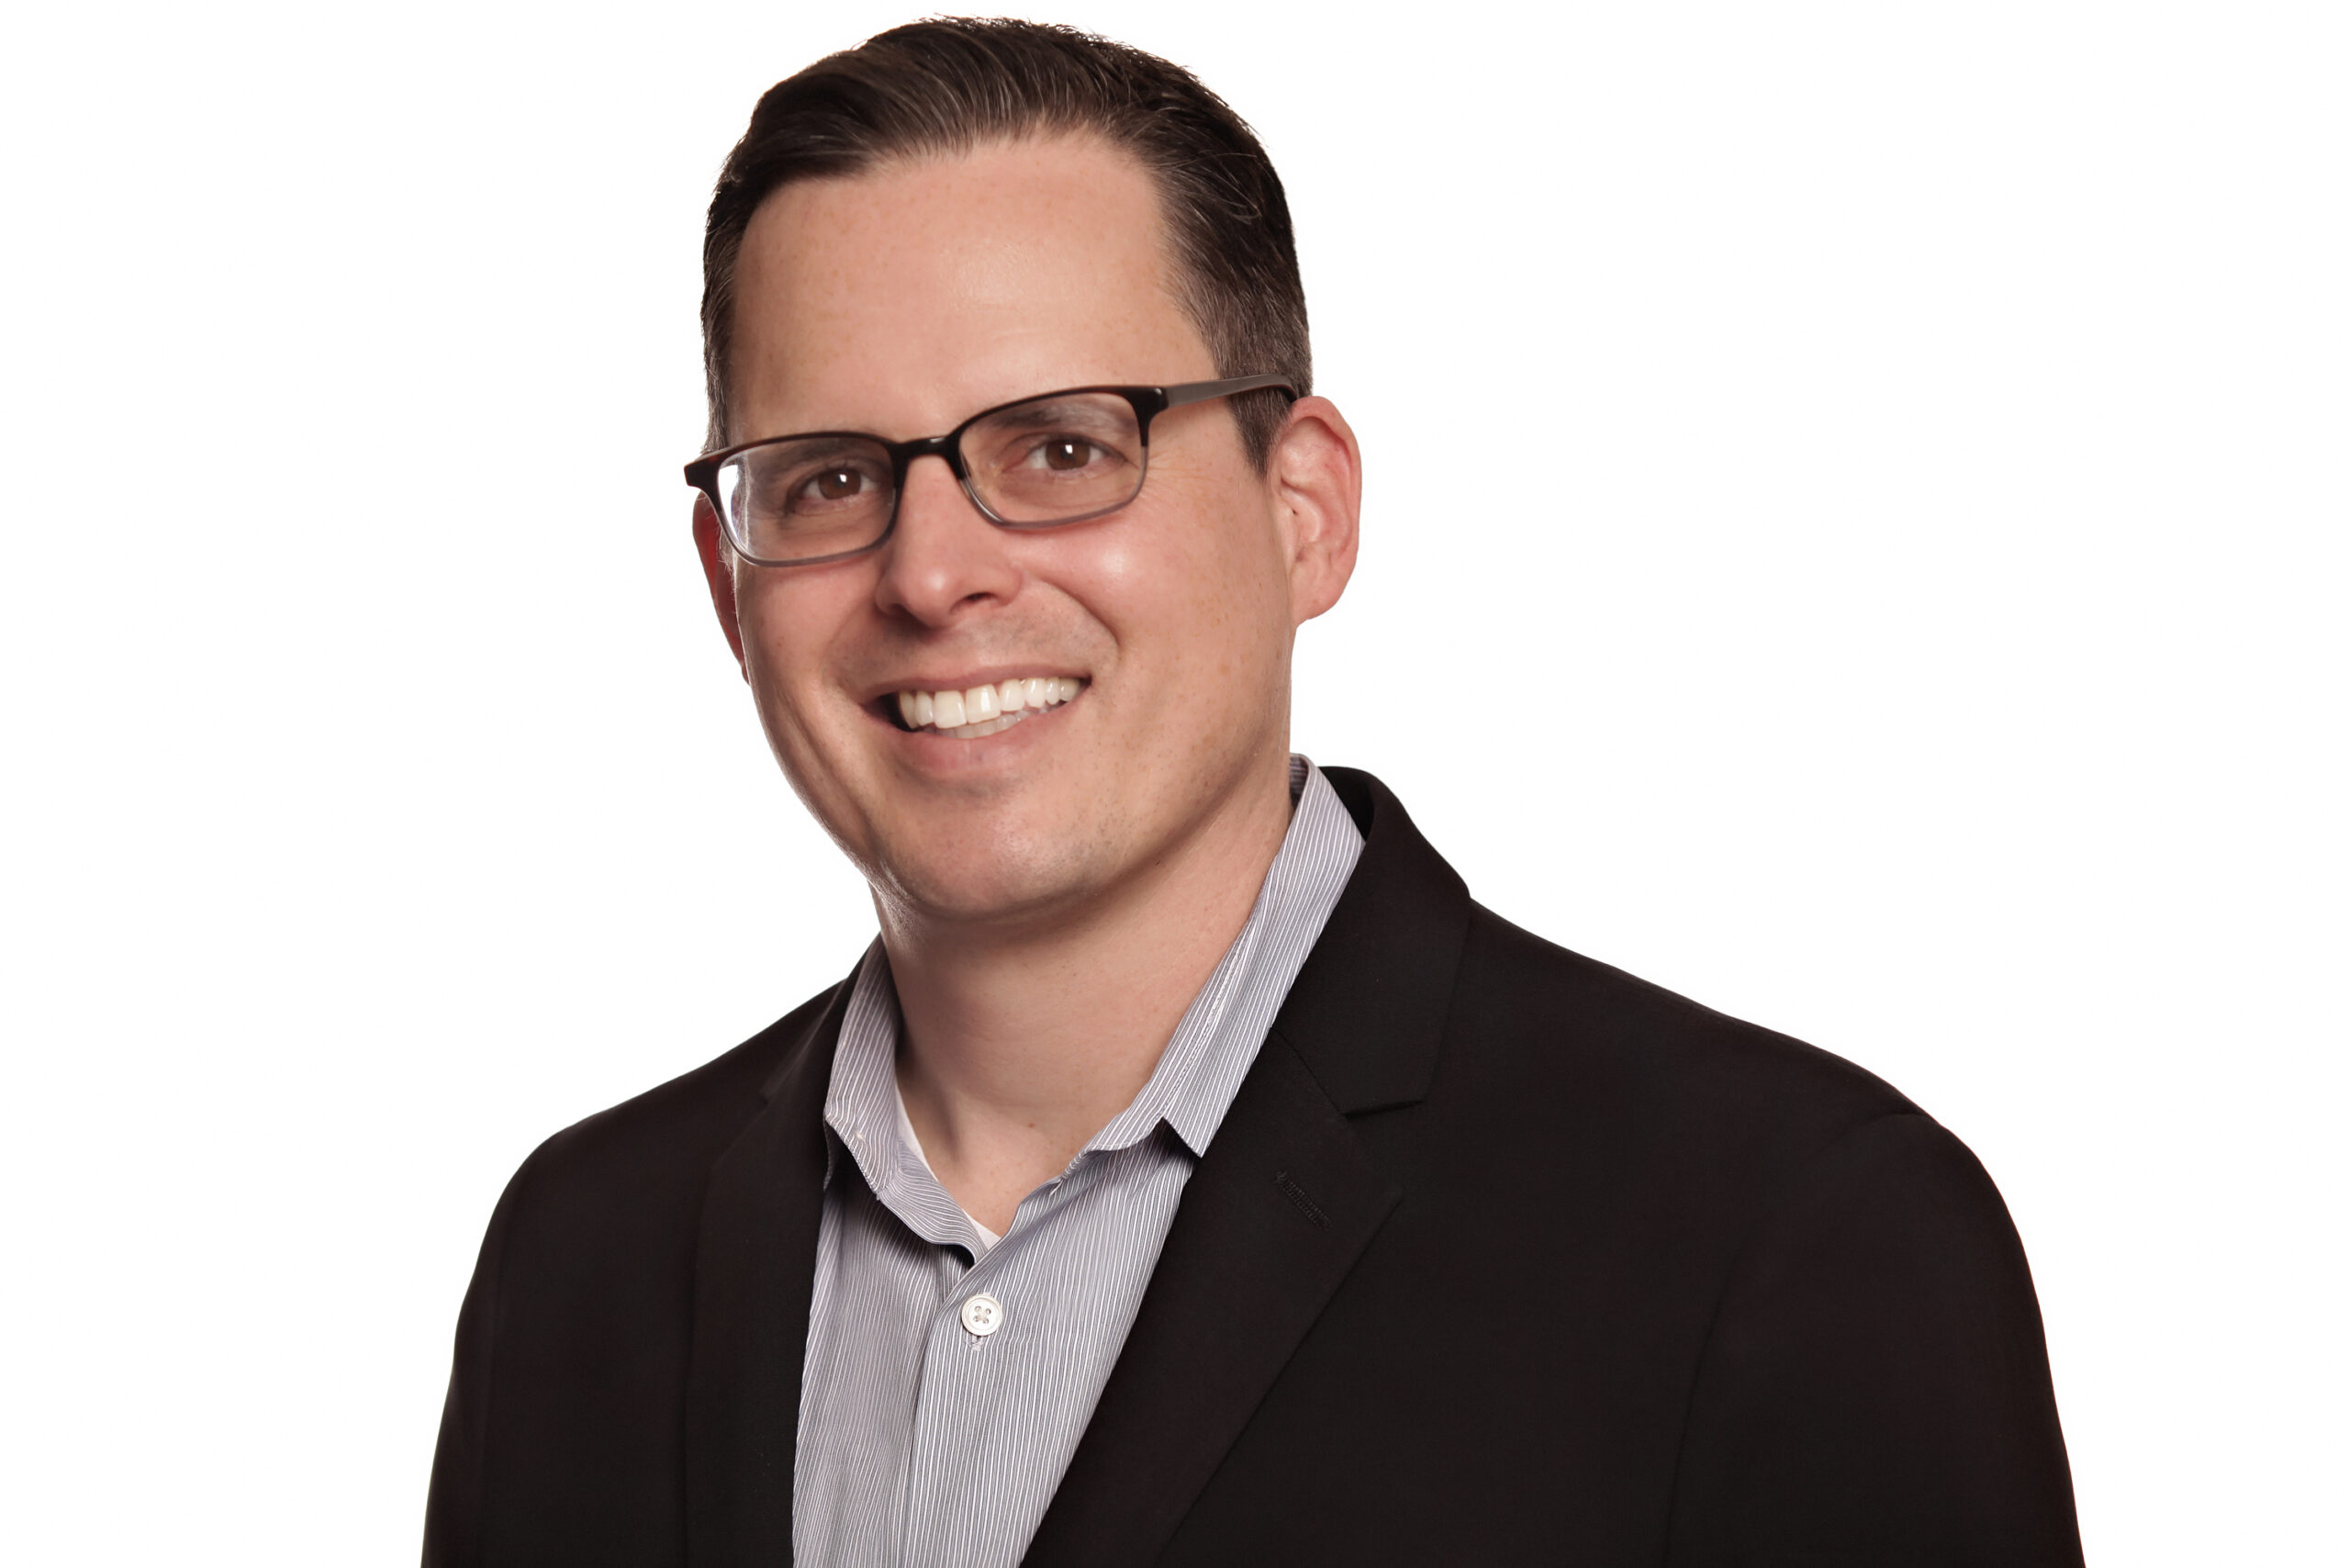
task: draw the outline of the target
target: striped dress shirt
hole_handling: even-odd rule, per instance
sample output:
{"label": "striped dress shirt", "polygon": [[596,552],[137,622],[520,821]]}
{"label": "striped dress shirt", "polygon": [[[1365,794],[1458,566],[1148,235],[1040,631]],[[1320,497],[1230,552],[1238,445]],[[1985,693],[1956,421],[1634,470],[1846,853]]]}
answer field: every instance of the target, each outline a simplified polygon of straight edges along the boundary
{"label": "striped dress shirt", "polygon": [[794,1559],[829,1568],[1010,1568],[1024,1552],[1077,1447],[1135,1318],[1189,1177],[1216,1131],[1361,852],[1363,839],[1330,786],[1304,756],[1292,757],[1292,821],[1244,926],[1185,1014],[1142,1092],[1053,1180],[1025,1196],[1000,1241],[982,1231],[935,1180],[906,1121],[894,1070],[901,1023],[886,958],[878,941],[862,964],[844,1019],[824,1110],[830,1149],[804,1366],[794,1490]]}

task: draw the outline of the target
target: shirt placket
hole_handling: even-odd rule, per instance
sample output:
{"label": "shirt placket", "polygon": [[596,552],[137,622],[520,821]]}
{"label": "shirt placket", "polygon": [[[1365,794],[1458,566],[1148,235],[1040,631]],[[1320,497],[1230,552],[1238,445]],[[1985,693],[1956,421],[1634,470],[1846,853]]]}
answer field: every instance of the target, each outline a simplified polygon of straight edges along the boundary
{"label": "shirt placket", "polygon": [[1002,1488],[989,1484],[990,1472],[1034,1463],[1032,1437],[1005,1407],[1007,1401],[1032,1402],[1040,1391],[1033,1386],[1051,1335],[1068,1332],[1070,1301],[1052,1299],[1053,1277],[1035,1266],[1039,1236],[1049,1238],[1058,1212],[1080,1203],[1104,1177],[1108,1161],[1089,1149],[1058,1178],[1024,1199],[1002,1239],[968,1270],[961,1270],[955,1249],[941,1247],[940,1298],[927,1324],[908,1464],[900,1562],[907,1568],[938,1568],[994,1560],[983,1546],[994,1535],[985,1502]]}

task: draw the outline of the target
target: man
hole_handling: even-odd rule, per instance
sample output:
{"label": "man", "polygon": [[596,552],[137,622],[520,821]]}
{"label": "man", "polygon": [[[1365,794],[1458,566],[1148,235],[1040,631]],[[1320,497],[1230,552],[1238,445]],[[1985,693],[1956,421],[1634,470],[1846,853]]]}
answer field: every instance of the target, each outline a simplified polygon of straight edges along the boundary
{"label": "man", "polygon": [[426,1532],[428,1563],[2076,1562],[2065,1461],[2026,1264],[1994,1188],[1957,1141],[1863,1071],[1546,945],[1480,909],[1378,781],[1287,753],[1291,639],[1341,596],[1356,555],[1358,446],[1343,417],[1311,389],[1302,295],[1280,182],[1248,129],[1185,73],[1116,45],[1024,23],[933,22],[888,33],[771,91],[721,177],[706,247],[711,454],[693,465],[696,537],[719,616],[787,778],[872,885],[881,935],[854,975],[708,1067],[556,1136],[529,1159],[498,1205],[464,1313]]}

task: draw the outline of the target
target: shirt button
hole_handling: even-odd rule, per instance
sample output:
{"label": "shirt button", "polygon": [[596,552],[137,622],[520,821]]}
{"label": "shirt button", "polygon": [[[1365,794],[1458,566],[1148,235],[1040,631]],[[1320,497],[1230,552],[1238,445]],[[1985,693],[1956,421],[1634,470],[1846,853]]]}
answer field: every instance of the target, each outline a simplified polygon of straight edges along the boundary
{"label": "shirt button", "polygon": [[974,1337],[984,1338],[995,1332],[1003,1323],[1003,1310],[1001,1304],[991,1295],[980,1294],[965,1300],[960,1310],[960,1320],[964,1327]]}

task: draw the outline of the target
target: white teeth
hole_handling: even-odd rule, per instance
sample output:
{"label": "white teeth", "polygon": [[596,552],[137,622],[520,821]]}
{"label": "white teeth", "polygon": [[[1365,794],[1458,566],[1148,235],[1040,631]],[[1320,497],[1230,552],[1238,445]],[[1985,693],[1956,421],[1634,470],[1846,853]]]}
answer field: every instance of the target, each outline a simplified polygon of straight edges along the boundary
{"label": "white teeth", "polygon": [[1083,684],[1072,677],[1017,678],[965,690],[900,691],[896,699],[901,717],[911,730],[933,728],[954,738],[971,739],[997,733],[1025,718],[1029,712],[1065,704],[1078,694]]}

